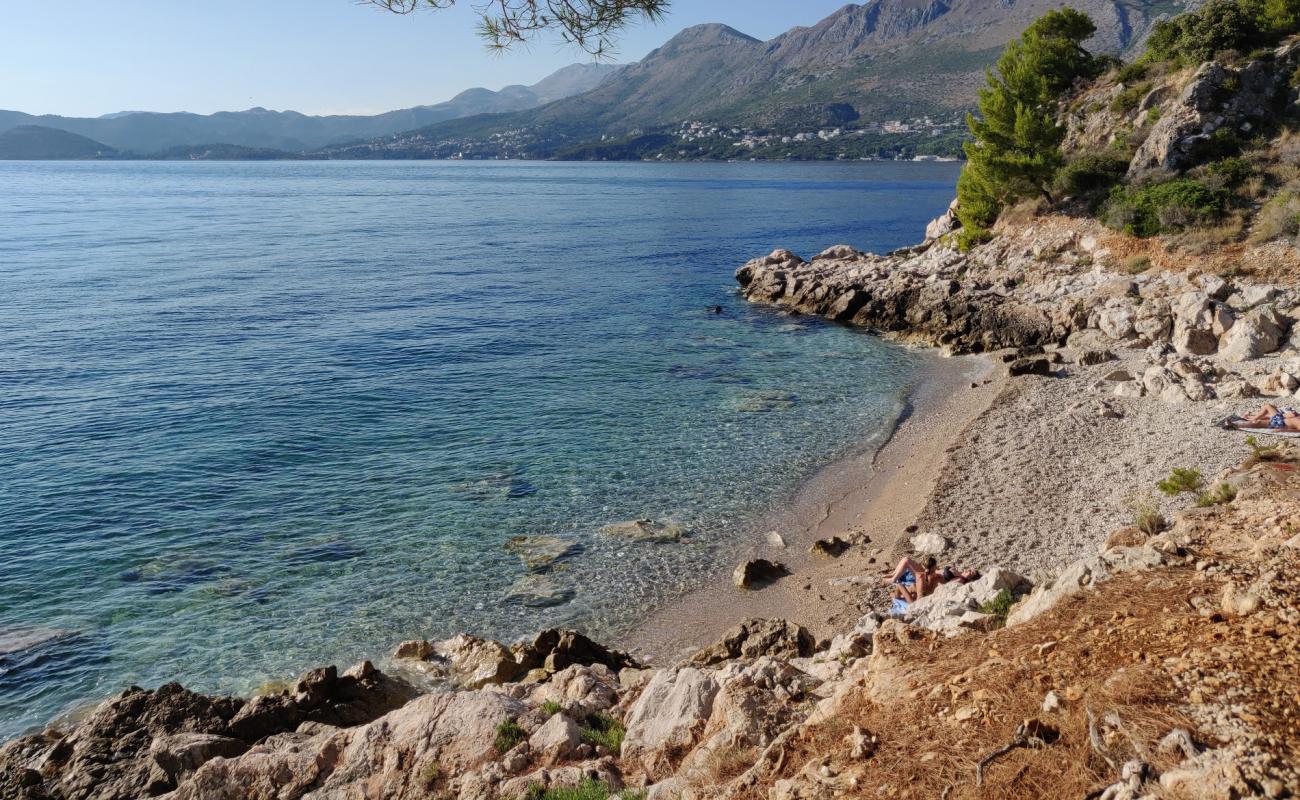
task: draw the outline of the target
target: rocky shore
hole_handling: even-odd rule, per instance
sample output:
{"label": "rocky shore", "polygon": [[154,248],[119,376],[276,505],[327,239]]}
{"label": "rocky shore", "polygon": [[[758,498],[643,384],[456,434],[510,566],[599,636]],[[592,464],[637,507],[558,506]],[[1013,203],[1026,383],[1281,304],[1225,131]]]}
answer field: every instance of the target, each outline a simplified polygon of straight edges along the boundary
{"label": "rocky shore", "polygon": [[[819,572],[771,570],[743,591],[756,608],[780,607],[791,585],[825,585],[821,612],[846,622],[822,638],[800,623],[776,617],[741,620],[717,642],[678,662],[647,665],[572,631],[548,631],[514,646],[470,637],[401,643],[385,674],[368,664],[311,671],[287,688],[247,700],[198,696],[176,685],[127,690],[82,719],[0,747],[0,795],[17,798],[506,798],[644,796],[652,798],[989,797],[1287,797],[1300,791],[1295,651],[1300,609],[1297,455],[1285,446],[1247,448],[1243,436],[1209,424],[1248,397],[1291,395],[1300,384],[1292,329],[1300,315],[1300,294],[1288,288],[1181,273],[1122,274],[1110,265],[1106,233],[1060,219],[1014,231],[966,255],[934,243],[882,257],[835,247],[807,263],[783,250],[743,266],[737,276],[747,297],[959,353],[982,352],[1005,366],[994,399],[942,447],[942,467],[914,517],[890,519],[891,528],[822,539]],[[944,586],[897,618],[886,618],[880,571],[907,550],[980,567],[981,580]],[[1196,491],[1156,500],[1154,484],[1174,467],[1195,468],[1206,478]],[[443,692],[419,692],[431,674],[449,685]]]}

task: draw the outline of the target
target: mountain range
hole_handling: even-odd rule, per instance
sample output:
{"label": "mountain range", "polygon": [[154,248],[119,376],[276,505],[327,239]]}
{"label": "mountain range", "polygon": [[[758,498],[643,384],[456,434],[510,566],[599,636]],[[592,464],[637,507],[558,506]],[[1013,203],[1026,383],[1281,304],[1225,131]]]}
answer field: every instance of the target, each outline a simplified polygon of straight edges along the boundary
{"label": "mountain range", "polygon": [[[766,42],[719,23],[687,28],[637,63],[622,68],[593,64],[571,66],[531,87],[508,87],[497,93],[474,88],[446,103],[367,117],[315,117],[260,109],[203,116],[188,114],[129,114],[109,119],[38,117],[0,111],[0,131],[20,125],[38,125],[77,133],[121,151],[153,153],[172,148],[174,157],[184,157],[186,147],[216,144],[289,151],[282,156],[325,158],[612,158],[660,156],[737,157],[739,153],[697,143],[684,149],[677,131],[684,122],[706,123],[726,136],[779,134],[763,153],[791,156],[787,133],[845,126],[861,137],[887,120],[921,120],[921,126],[903,126],[916,142],[941,135],[955,153],[962,114],[972,108],[986,71],[1007,43],[1044,12],[1068,5],[1090,14],[1098,28],[1089,48],[1122,56],[1137,49],[1156,20],[1199,6],[1199,0],[873,0],[861,5],[846,5],[811,27],[796,27]],[[847,151],[800,139],[807,157],[845,157]],[[881,138],[860,138],[857,154]]]}
{"label": "mountain range", "polygon": [[260,108],[203,115],[190,113],[120,112],[90,119],[49,115],[35,116],[16,111],[0,110],[0,134],[23,125],[70,132],[102,144],[99,149],[145,154],[217,144],[295,152],[310,151],[333,144],[388,135],[470,115],[517,111],[540,106],[594,88],[620,70],[619,64],[584,63],[567,66],[530,86],[512,85],[495,92],[484,88],[467,89],[446,102],[392,111],[372,116],[354,115],[311,116],[292,111],[270,111]]}
{"label": "mountain range", "polygon": [[[790,132],[828,126],[926,118],[953,121],[972,108],[986,71],[1007,43],[1044,12],[1068,5],[1090,14],[1099,29],[1088,46],[1095,51],[1124,55],[1133,53],[1157,20],[1198,5],[1196,0],[877,0],[861,5],[847,5],[810,27],[796,27],[766,42],[722,24],[689,27],[643,58],[588,92],[534,109],[489,117],[471,117],[414,130],[402,137],[331,150],[339,157],[444,156],[454,153],[486,157],[567,157],[577,149],[600,155],[640,136],[659,148],[665,132],[690,119],[732,130],[736,128]],[[610,140],[617,144],[592,147],[590,143]]]}

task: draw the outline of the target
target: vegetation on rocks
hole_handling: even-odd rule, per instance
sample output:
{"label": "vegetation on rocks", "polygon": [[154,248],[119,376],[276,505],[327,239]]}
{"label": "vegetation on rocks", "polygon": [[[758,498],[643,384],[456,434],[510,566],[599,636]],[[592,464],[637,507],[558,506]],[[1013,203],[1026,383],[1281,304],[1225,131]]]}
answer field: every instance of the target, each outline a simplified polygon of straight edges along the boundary
{"label": "vegetation on rocks", "polygon": [[1081,45],[1097,30],[1088,16],[1068,8],[1050,12],[1031,24],[1021,38],[1009,44],[979,95],[979,115],[968,116],[968,125],[975,139],[965,147],[968,163],[958,182],[958,216],[962,223],[961,240],[966,247],[988,237],[988,229],[1004,207],[1017,200],[1040,196],[1051,198],[1050,188],[1063,162],[1060,146],[1066,131],[1057,121],[1057,104],[1063,92],[1078,78],[1095,76],[1100,70],[1100,62]]}

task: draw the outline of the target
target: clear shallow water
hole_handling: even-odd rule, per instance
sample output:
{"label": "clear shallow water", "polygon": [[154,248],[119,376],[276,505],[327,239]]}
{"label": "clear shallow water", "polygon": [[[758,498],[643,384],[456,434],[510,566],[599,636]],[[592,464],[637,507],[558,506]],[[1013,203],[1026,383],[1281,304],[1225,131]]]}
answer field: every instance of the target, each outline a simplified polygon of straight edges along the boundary
{"label": "clear shallow water", "polygon": [[[723,563],[750,520],[855,441],[890,427],[917,368],[915,356],[859,333],[746,305],[735,296],[733,269],[778,244],[806,255],[839,241],[879,251],[910,243],[951,198],[956,165],[415,163],[0,163],[0,739],[132,683],[152,685],[176,678],[201,691],[242,691],[321,663],[349,663],[386,652],[396,641],[468,630],[505,639],[558,623],[614,634]],[[548,577],[573,597],[557,607],[532,608],[502,598],[527,569],[503,545],[519,533],[567,536],[582,548]],[[629,544],[598,533],[601,525],[641,517],[677,520],[697,533],[679,545]]]}

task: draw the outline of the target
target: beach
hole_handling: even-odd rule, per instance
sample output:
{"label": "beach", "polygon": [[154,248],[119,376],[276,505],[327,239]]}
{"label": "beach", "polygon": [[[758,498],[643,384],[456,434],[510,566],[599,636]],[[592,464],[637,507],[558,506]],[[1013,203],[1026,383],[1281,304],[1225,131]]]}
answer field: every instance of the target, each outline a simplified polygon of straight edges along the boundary
{"label": "beach", "polygon": [[[783,618],[807,628],[821,639],[851,627],[856,618],[884,603],[885,587],[881,577],[907,549],[907,529],[926,507],[941,476],[947,456],[969,427],[997,398],[1004,382],[989,359],[982,357],[944,358],[934,349],[909,397],[906,411],[882,446],[872,442],[817,471],[782,509],[757,521],[751,542],[738,548],[737,559],[764,558],[783,562],[794,573],[762,588],[738,590],[727,573],[655,610],[620,643],[655,664],[669,663],[715,641],[728,629],[746,618]],[[838,536],[852,546],[836,559],[808,552],[813,542]],[[777,532],[785,547],[772,543],[768,532]]]}

